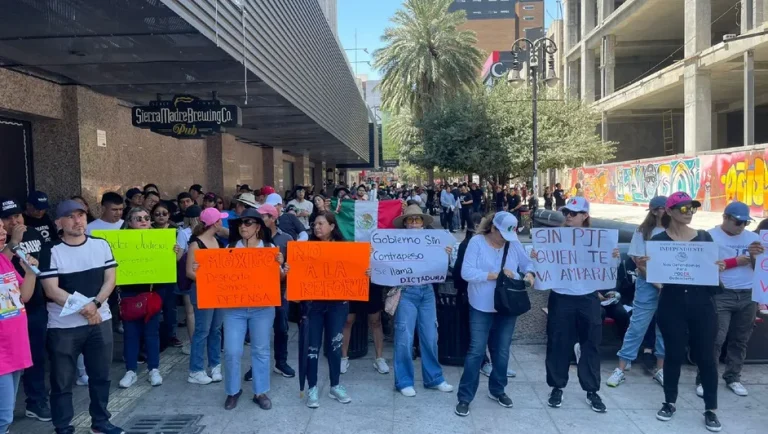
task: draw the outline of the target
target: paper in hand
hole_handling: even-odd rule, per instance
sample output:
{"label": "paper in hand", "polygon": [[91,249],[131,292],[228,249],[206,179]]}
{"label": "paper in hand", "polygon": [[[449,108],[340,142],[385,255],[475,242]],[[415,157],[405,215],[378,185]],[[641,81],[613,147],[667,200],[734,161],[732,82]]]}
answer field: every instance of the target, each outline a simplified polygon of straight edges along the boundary
{"label": "paper in hand", "polygon": [[73,293],[75,294],[70,295],[62,308],[60,315],[62,317],[77,313],[78,313],[89,303],[95,298],[91,297],[91,298],[86,297],[78,292]]}

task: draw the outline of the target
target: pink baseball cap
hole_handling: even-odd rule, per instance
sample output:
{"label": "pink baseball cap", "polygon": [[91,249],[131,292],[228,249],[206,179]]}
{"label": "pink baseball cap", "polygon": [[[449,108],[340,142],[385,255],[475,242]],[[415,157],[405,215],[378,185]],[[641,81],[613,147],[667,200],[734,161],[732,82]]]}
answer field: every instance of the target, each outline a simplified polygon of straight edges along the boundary
{"label": "pink baseball cap", "polygon": [[669,209],[684,205],[688,205],[689,204],[696,208],[701,207],[701,203],[698,201],[692,199],[691,196],[684,192],[680,191],[671,194],[668,198],[666,202],[666,208],[670,208]]}
{"label": "pink baseball cap", "polygon": [[272,205],[267,203],[262,205],[258,208],[258,212],[263,215],[266,214],[270,215],[272,218],[276,219],[279,217],[279,213],[275,207]]}
{"label": "pink baseball cap", "polygon": [[204,223],[206,227],[211,226],[221,220],[229,217],[228,213],[223,213],[219,211],[214,207],[205,209],[200,216],[200,220]]}

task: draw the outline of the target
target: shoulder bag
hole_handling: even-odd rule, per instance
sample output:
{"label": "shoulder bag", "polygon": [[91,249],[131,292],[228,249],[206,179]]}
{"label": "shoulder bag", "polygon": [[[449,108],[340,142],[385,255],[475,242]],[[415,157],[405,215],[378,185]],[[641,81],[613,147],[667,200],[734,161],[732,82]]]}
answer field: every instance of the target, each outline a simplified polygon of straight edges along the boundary
{"label": "shoulder bag", "polygon": [[137,321],[143,319],[146,324],[154,315],[161,311],[162,307],[162,299],[155,291],[154,293],[152,284],[149,292],[139,294],[132,297],[122,298],[118,291],[120,318],[125,321]]}
{"label": "shoulder bag", "polygon": [[531,309],[531,305],[524,281],[507,277],[504,273],[504,267],[510,246],[510,242],[506,242],[500,270],[498,274],[494,296],[494,308],[498,314],[506,316],[518,316],[527,312]]}

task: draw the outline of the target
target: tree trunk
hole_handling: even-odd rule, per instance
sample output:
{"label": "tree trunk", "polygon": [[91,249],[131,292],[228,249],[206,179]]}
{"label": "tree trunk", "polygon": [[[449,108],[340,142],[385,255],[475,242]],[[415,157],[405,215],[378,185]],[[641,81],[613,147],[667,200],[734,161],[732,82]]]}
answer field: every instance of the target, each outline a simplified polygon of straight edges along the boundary
{"label": "tree trunk", "polygon": [[427,171],[428,183],[429,185],[433,185],[434,183],[435,172],[434,167],[429,167],[431,168],[427,168],[426,173]]}

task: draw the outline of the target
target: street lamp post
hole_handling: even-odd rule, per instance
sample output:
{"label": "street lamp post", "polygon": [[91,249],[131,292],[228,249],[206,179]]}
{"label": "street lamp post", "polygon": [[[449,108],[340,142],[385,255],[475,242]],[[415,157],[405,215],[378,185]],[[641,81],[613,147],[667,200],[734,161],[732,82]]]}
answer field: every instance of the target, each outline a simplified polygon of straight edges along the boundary
{"label": "street lamp post", "polygon": [[554,55],[557,51],[557,44],[546,36],[534,41],[524,38],[519,39],[514,42],[511,49],[513,60],[508,76],[508,82],[514,85],[522,82],[520,75],[523,66],[518,59],[519,54],[524,51],[529,52],[528,70],[528,78],[532,87],[532,131],[533,165],[532,195],[538,202],[538,142],[537,138],[538,132],[537,106],[538,100],[538,87],[541,82],[553,84],[558,80],[554,69]]}

